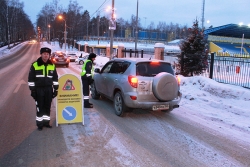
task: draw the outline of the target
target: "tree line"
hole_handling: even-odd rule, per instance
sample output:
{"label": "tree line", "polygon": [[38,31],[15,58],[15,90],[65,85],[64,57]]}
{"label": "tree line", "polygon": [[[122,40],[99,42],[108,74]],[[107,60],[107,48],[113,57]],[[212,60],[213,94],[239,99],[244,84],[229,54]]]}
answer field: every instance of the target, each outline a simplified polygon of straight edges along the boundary
{"label": "tree line", "polygon": [[[40,27],[44,35],[47,36],[49,31],[52,38],[63,39],[64,35],[65,21],[67,26],[67,40],[79,39],[85,39],[89,36],[103,36],[108,37],[110,32],[109,29],[109,22],[111,14],[106,14],[106,16],[99,16],[102,9],[98,9],[94,14],[90,14],[88,10],[83,10],[83,6],[80,6],[77,1],[70,1],[66,9],[60,6],[58,0],[53,0],[53,2],[45,5],[41,10],[38,16],[37,23],[37,27]],[[186,37],[188,33],[187,29],[188,29],[187,25],[182,26],[182,25],[172,23],[160,22],[156,25],[152,21],[147,27],[143,27],[141,23],[141,19],[139,17],[138,22],[138,30],[141,31],[154,32],[158,32],[165,33],[168,37],[167,41],[184,38]],[[114,32],[114,37],[126,37],[125,30],[131,33],[130,37],[135,38],[136,20],[136,16],[132,14],[130,20],[126,20],[122,18],[116,18],[116,29]],[[57,15],[62,15],[65,20],[60,20]],[[47,26],[50,25],[50,28]]]}
{"label": "tree line", "polygon": [[23,3],[19,2],[19,0],[0,0],[0,40],[1,44],[8,45],[11,43],[13,43],[17,42],[21,40],[27,39],[31,36],[34,36],[35,33],[33,25],[30,20],[26,13],[23,10]]}
{"label": "tree line", "polygon": [[[47,40],[52,39],[57,39],[63,42],[64,38],[65,22],[66,24],[67,38],[67,42],[71,42],[76,39],[86,40],[90,36],[102,37],[103,36],[108,37],[110,32],[109,27],[110,14],[106,14],[106,16],[100,16],[101,8],[91,15],[88,10],[83,10],[83,6],[80,6],[77,1],[72,1],[70,0],[68,5],[65,10],[59,3],[59,0],[54,0],[50,3],[46,3],[42,8],[37,16],[36,23],[33,24],[23,9],[24,4],[18,0],[0,0],[0,41],[7,43],[15,42],[21,40],[28,40],[37,37],[42,38]],[[140,16],[138,19],[138,31],[156,32],[165,33],[167,37],[166,42],[171,40],[185,38],[188,33],[188,29],[187,25],[182,26],[182,25],[172,23],[160,22],[156,25],[153,21],[146,27],[142,27]],[[126,20],[122,18],[116,18],[116,29],[114,32],[114,37],[126,37],[125,30],[129,30],[131,39],[135,37],[136,21],[136,16],[132,14],[130,20]],[[63,16],[63,21],[58,18],[59,15]]]}

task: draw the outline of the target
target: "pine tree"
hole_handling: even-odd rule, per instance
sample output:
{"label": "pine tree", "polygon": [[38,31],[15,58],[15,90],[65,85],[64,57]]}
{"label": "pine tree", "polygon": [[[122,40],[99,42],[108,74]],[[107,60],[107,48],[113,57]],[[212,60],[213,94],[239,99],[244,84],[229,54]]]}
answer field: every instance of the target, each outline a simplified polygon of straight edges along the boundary
{"label": "pine tree", "polygon": [[206,69],[208,64],[207,61],[208,56],[207,47],[207,42],[205,38],[204,37],[203,30],[201,30],[198,26],[198,20],[196,19],[193,24],[192,28],[189,28],[189,36],[181,42],[180,46],[181,52],[181,54],[177,55],[179,64],[180,74],[184,76],[191,76],[195,75],[200,74]]}

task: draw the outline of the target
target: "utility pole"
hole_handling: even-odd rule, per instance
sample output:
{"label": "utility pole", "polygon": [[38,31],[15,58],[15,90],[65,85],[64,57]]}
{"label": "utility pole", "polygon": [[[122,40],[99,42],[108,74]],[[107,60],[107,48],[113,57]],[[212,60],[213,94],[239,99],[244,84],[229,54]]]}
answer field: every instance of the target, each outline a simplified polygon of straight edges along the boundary
{"label": "utility pole", "polygon": [[48,37],[49,35],[48,39],[50,45],[50,26],[51,28],[50,24],[48,25],[49,29],[49,34]]}
{"label": "utility pole", "polygon": [[[112,26],[114,25],[110,25],[110,60],[112,58],[113,52],[113,38],[114,28]],[[112,0],[112,9],[111,18],[110,22],[115,24],[114,11],[114,0]]]}
{"label": "utility pole", "polygon": [[97,18],[97,34],[98,40],[97,38],[98,42],[98,46],[99,44],[99,39],[100,41],[99,36],[99,32],[100,18],[100,11],[98,11]]}
{"label": "utility pole", "polygon": [[89,19],[87,22],[87,42],[88,40],[88,27]]}
{"label": "utility pole", "polygon": [[66,29],[67,25],[66,24],[66,20],[64,18],[65,24],[64,36],[64,40],[65,46],[64,44],[65,52],[66,54],[66,42],[67,34]]}
{"label": "utility pole", "polygon": [[203,0],[202,7],[202,16],[201,20],[202,24],[202,29],[204,29],[204,19],[205,21],[204,16],[205,4],[205,0]]}
{"label": "utility pole", "polygon": [[136,26],[135,39],[135,51],[137,51],[137,47],[138,35],[138,1],[140,0],[137,0],[137,4],[136,17]]}

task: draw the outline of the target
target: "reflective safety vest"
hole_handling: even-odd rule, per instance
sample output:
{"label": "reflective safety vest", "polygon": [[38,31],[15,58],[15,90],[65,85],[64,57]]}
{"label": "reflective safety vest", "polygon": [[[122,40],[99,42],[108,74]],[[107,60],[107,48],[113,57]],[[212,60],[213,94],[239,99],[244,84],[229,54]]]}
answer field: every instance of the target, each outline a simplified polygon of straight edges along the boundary
{"label": "reflective safety vest", "polygon": [[59,85],[57,80],[53,80],[53,76],[55,68],[55,65],[53,64],[48,64],[47,66],[43,65],[39,66],[37,62],[33,63],[33,68],[34,66],[36,80],[34,81],[32,80],[28,83],[30,87],[39,86],[54,86],[54,88],[58,87],[58,85]]}
{"label": "reflective safety vest", "polygon": [[[82,75],[83,77],[86,73],[86,65],[89,61],[90,62],[92,61],[88,59],[89,60],[84,61],[84,63],[82,67],[81,77]],[[91,74],[93,78],[94,72],[94,67],[92,63],[92,65]]]}
{"label": "reflective safety vest", "polygon": [[46,76],[50,78],[54,77],[53,76],[53,73],[49,71],[54,71],[55,69],[55,65],[53,64],[49,64],[45,67],[44,65],[38,66],[38,64],[36,61],[33,65],[33,66],[35,69],[35,71],[42,71],[42,75],[36,75],[36,77],[46,77]]}

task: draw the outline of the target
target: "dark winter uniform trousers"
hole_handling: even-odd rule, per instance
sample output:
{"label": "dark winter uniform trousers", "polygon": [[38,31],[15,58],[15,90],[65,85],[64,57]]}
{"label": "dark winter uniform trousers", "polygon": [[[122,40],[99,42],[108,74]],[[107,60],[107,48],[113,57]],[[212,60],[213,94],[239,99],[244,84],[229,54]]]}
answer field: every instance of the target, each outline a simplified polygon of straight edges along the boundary
{"label": "dark winter uniform trousers", "polygon": [[84,98],[84,106],[88,106],[89,104],[89,82],[87,78],[83,78],[82,76],[81,80],[82,79],[83,92]]}
{"label": "dark winter uniform trousers", "polygon": [[51,106],[52,98],[53,91],[52,86],[49,86],[45,87],[36,87],[37,96],[36,100],[38,108],[37,106],[37,108],[36,123],[38,127],[48,126],[50,121],[50,110]]}

